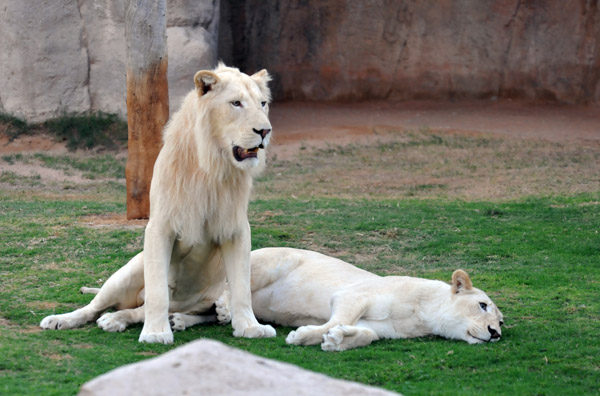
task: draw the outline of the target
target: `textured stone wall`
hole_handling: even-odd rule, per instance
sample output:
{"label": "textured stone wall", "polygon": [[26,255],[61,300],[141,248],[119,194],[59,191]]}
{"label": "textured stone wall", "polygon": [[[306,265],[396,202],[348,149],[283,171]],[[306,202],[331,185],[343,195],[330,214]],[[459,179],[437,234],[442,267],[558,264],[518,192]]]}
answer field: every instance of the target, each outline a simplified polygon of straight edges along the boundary
{"label": "textured stone wall", "polygon": [[[248,72],[268,68],[275,76],[273,89],[276,99],[327,100],[397,99],[513,98],[578,103],[600,103],[600,0],[402,0],[294,0],[272,1],[246,0],[168,0],[169,89],[171,110],[177,109],[182,96],[190,89],[194,71],[213,67],[219,58]],[[0,110],[35,122],[66,112],[97,110],[125,115],[125,79],[124,0],[2,0],[0,6]]]}
{"label": "textured stone wall", "polygon": [[567,102],[600,102],[600,13],[598,0],[402,0],[286,0],[277,2],[256,0],[222,0],[219,57],[248,71],[266,67],[276,75],[274,94],[278,99],[355,100],[371,98],[408,99],[421,98],[439,99],[500,97]]}
{"label": "textured stone wall", "polygon": [[[125,115],[126,111],[124,0],[3,0],[0,7],[0,110],[33,121],[38,121],[67,112],[78,112],[97,110]],[[167,26],[169,61],[169,88],[171,109],[177,109],[182,96],[194,87],[192,78],[198,69],[211,68],[216,64],[216,57],[219,4],[218,0],[168,0],[168,17]]]}

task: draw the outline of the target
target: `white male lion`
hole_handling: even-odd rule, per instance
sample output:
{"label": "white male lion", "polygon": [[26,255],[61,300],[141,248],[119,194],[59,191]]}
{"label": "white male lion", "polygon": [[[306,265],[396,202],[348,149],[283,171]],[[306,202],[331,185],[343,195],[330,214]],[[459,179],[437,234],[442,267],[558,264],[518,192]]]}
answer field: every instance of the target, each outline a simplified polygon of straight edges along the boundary
{"label": "white male lion", "polygon": [[[288,344],[303,345],[321,344],[322,349],[328,351],[340,351],[363,346],[381,338],[406,338],[433,335],[475,343],[494,342],[500,340],[503,315],[484,292],[473,287],[469,276],[462,270],[454,271],[451,285],[435,280],[401,276],[381,277],[353,266],[341,260],[310,251],[287,248],[264,248],[251,253],[252,289],[252,300],[254,311],[261,320],[288,326],[302,326],[289,334],[286,340]],[[224,322],[228,320],[228,296],[227,291],[217,303],[218,319]]]}
{"label": "white male lion", "polygon": [[144,250],[109,278],[89,305],[70,313],[45,317],[39,325],[45,329],[69,329],[95,319],[108,308],[115,307],[118,311],[104,314],[97,322],[106,331],[122,331],[130,323],[145,322],[138,341],[153,343],[173,343],[173,335],[169,320],[169,312],[176,313],[171,318],[175,328],[185,327],[200,319],[186,314],[197,314],[208,310],[223,291],[226,278],[230,287],[233,335],[252,338],[276,336],[272,326],[259,325],[251,307],[250,274],[250,229],[247,217],[247,208],[253,177],[264,165],[265,155],[262,149],[269,146],[271,127],[268,117],[269,89],[267,85],[270,78],[265,69],[251,76],[221,64],[214,71],[199,71],[194,78],[196,88],[186,96],[179,111],[173,117],[164,130],[164,145],[156,161],[150,191],[150,219],[145,231]]}

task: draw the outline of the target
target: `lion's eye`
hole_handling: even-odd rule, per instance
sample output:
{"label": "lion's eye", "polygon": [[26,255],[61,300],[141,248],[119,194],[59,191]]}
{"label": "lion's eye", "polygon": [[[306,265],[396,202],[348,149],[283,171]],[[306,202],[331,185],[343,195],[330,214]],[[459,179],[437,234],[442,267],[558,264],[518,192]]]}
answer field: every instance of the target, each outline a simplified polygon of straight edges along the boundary
{"label": "lion's eye", "polygon": [[484,311],[487,310],[487,304],[482,302],[480,302],[479,305]]}
{"label": "lion's eye", "polygon": [[266,101],[262,101],[261,104],[262,107],[265,107],[267,103]]}
{"label": "lion's eye", "polygon": [[232,101],[231,104],[232,106],[237,107],[242,107],[242,105],[241,101]]}
{"label": "lion's eye", "polygon": [[499,325],[502,326],[504,325],[504,322],[503,321],[499,321]]}

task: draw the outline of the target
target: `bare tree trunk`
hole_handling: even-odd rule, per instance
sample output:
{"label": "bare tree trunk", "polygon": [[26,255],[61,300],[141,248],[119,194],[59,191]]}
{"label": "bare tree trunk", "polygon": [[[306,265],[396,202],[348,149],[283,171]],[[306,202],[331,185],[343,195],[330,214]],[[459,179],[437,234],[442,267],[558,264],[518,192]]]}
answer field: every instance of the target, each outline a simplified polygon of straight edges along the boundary
{"label": "bare tree trunk", "polygon": [[167,69],[166,10],[166,0],[126,0],[125,18],[127,82],[128,154],[126,169],[127,201],[127,219],[148,218],[150,209],[149,193],[154,163],[162,145],[162,130],[169,117]]}

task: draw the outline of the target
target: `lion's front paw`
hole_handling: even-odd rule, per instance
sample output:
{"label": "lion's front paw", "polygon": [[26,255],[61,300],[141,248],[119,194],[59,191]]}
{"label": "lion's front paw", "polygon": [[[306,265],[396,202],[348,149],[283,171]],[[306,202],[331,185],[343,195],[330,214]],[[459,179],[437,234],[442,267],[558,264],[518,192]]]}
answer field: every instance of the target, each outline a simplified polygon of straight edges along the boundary
{"label": "lion's front paw", "polygon": [[40,327],[45,330],[51,329],[52,330],[58,330],[71,329],[80,325],[76,319],[75,321],[70,314],[63,314],[61,315],[51,315],[44,318],[40,323]]}
{"label": "lion's front paw", "polygon": [[236,329],[233,334],[235,337],[254,338],[270,338],[276,336],[276,331],[272,326],[268,325],[262,325],[258,324],[260,325],[255,325],[246,327],[241,330]]}
{"label": "lion's front paw", "polygon": [[165,329],[161,331],[156,331],[148,327],[146,322],[144,327],[141,333],[139,338],[139,342],[152,343],[156,343],[169,344],[173,343],[173,333],[168,323],[164,326],[157,328],[160,329]]}
{"label": "lion's front paw", "polygon": [[99,318],[96,322],[99,327],[105,331],[110,332],[122,332],[127,328],[127,323],[119,312],[114,312],[112,313],[106,313]]}
{"label": "lion's front paw", "polygon": [[152,343],[173,344],[173,335],[172,330],[168,332],[150,333],[141,333],[138,342]]}
{"label": "lion's front paw", "polygon": [[170,315],[169,316],[169,322],[172,330],[175,331],[182,331],[186,329],[186,325],[184,320],[181,314],[179,313],[175,313]]}
{"label": "lion's front paw", "polygon": [[231,322],[231,313],[229,309],[229,307],[225,298],[224,297],[220,297],[215,303],[217,315],[217,319],[220,324],[226,324],[230,322]]}

